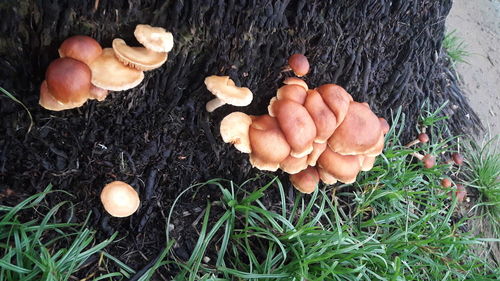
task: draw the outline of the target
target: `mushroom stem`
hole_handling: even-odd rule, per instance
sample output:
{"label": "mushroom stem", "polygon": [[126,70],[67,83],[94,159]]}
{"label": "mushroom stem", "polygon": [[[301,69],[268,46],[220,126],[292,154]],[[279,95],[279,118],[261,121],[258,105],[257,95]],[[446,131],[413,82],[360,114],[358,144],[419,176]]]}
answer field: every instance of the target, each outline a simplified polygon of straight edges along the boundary
{"label": "mushroom stem", "polygon": [[407,144],[406,143],[406,147],[410,147],[419,143],[425,143],[429,141],[429,138],[427,134],[425,133],[420,133],[418,136],[418,138],[414,140]]}
{"label": "mushroom stem", "polygon": [[413,152],[411,155],[415,157],[420,160],[422,160],[424,157],[425,156],[417,152]]}
{"label": "mushroom stem", "polygon": [[417,139],[414,140],[405,145],[406,147],[410,147],[415,145],[421,142]]}
{"label": "mushroom stem", "polygon": [[216,109],[225,104],[226,104],[223,100],[218,98],[215,98],[211,100],[206,104],[206,109],[208,112],[212,112]]}

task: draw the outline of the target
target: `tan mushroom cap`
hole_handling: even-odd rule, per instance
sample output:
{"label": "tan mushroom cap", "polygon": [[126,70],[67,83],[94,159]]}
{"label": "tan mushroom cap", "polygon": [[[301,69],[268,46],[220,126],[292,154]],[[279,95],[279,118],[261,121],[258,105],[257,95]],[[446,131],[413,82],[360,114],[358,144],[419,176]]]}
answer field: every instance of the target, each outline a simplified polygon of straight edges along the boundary
{"label": "tan mushroom cap", "polygon": [[279,100],[288,99],[295,102],[300,104],[303,105],[306,99],[307,95],[306,89],[303,87],[299,85],[293,84],[289,84],[291,85],[287,85],[280,87],[277,91],[276,98]]}
{"label": "tan mushroom cap", "polygon": [[293,186],[299,191],[303,193],[310,194],[315,190],[319,183],[319,174],[316,168],[310,166],[296,174],[290,175],[290,180]]}
{"label": "tan mushroom cap", "polygon": [[144,73],[136,69],[126,66],[117,59],[112,48],[104,48],[101,56],[100,56],[89,65],[92,72],[92,84],[100,88],[113,91],[121,91],[130,89],[140,84],[144,78]]}
{"label": "tan mushroom cap", "polygon": [[222,119],[220,127],[220,133],[225,143],[230,143],[234,144],[235,148],[244,153],[251,153],[251,149],[249,135],[249,129],[252,122],[252,118],[248,115],[244,113],[240,112],[233,112]]}
{"label": "tan mushroom cap", "polygon": [[89,94],[89,99],[95,99],[99,101],[103,101],[107,96],[108,94],[108,90],[103,89],[95,86],[96,85],[91,85],[90,91]]}
{"label": "tan mushroom cap", "polygon": [[210,101],[206,105],[206,111],[211,112],[225,104],[230,104],[236,106],[247,106],[252,102],[253,98],[253,94],[248,88],[244,87],[237,87],[234,82],[229,76],[219,76],[213,75],[205,78],[204,82],[207,88],[212,94],[217,97]]}
{"label": "tan mushroom cap", "polygon": [[290,155],[282,161],[279,166],[280,169],[289,174],[295,174],[307,168],[308,166],[307,161],[308,157],[304,156],[300,158],[298,158],[294,157]]}
{"label": "tan mushroom cap", "polygon": [[380,117],[377,119],[379,119],[381,126],[381,128],[383,132],[383,134],[387,134],[390,129],[390,126],[386,120],[386,119]]}
{"label": "tan mushroom cap", "polygon": [[361,171],[368,171],[372,169],[374,165],[376,158],[375,156],[370,156],[364,155],[366,156],[360,156],[361,159],[362,157]]}
{"label": "tan mushroom cap", "polygon": [[301,77],[307,74],[309,71],[310,66],[307,57],[302,54],[294,54],[288,59],[288,63],[290,67],[296,76]]}
{"label": "tan mushroom cap", "polygon": [[282,131],[286,138],[286,139],[292,150],[290,154],[296,158],[300,158],[307,155],[312,152],[313,148],[312,145],[316,136],[316,127],[313,120],[304,106],[288,99],[276,100],[272,105],[272,111],[276,114],[276,118]]}
{"label": "tan mushroom cap", "polygon": [[159,67],[164,64],[167,60],[168,56],[168,52],[156,52],[146,48],[142,47],[132,47],[128,46],[124,40],[119,38],[113,39],[112,45],[113,49],[118,60],[128,66],[143,71],[151,70]]}
{"label": "tan mushroom cap", "polygon": [[124,182],[118,181],[113,181],[115,182],[108,183],[103,189],[100,196],[101,201],[106,211],[111,215],[115,217],[126,217],[132,215],[138,208],[140,204],[140,200],[138,194],[131,186]]}
{"label": "tan mushroom cap", "polygon": [[339,126],[343,121],[346,115],[348,110],[349,104],[353,100],[352,96],[348,93],[341,87],[337,85],[333,84],[324,84],[316,89],[321,95],[324,101],[330,109],[334,114],[336,118],[337,126]]}
{"label": "tan mushroom cap", "polygon": [[308,155],[308,159],[307,162],[309,166],[316,166],[317,161],[320,156],[324,151],[327,147],[327,143],[318,143],[314,142],[313,144],[313,148],[312,152]]}
{"label": "tan mushroom cap", "polygon": [[356,177],[361,168],[361,162],[358,155],[342,155],[333,151],[329,148],[326,148],[324,152],[321,155],[318,160],[318,166],[323,169],[329,174],[334,177],[338,180],[344,183],[353,183],[356,179]]}
{"label": "tan mushroom cap", "polygon": [[140,24],[135,27],[134,35],[138,41],[148,49],[157,52],[170,52],[173,47],[173,37],[172,33],[168,32],[163,28],[159,27],[153,27],[149,25],[145,24]]}
{"label": "tan mushroom cap", "polygon": [[102,48],[98,42],[94,39],[88,36],[81,35],[77,35],[65,39],[61,45],[58,50],[60,57],[69,57],[75,59],[84,63],[88,65],[94,60],[102,54]]}
{"label": "tan mushroom cap", "polygon": [[303,80],[299,78],[295,77],[287,77],[283,82],[284,84],[289,85],[297,85],[303,87],[306,91],[310,89],[309,88],[306,82]]}
{"label": "tan mushroom cap", "polygon": [[262,170],[275,171],[279,168],[279,164],[290,154],[290,147],[286,140],[285,136],[281,130],[276,119],[268,115],[263,115],[254,118],[249,130],[249,136],[251,147],[250,162],[252,166]]}
{"label": "tan mushroom cap", "polygon": [[336,152],[345,155],[351,155],[364,154],[372,149],[379,142],[382,131],[380,122],[378,118],[369,108],[358,102],[351,102],[348,108],[347,114],[344,120],[336,130],[328,141],[328,144],[331,149]]}
{"label": "tan mushroom cap", "polygon": [[313,90],[309,90],[307,93],[307,97],[304,106],[306,108],[313,120],[317,130],[316,136],[314,140],[315,143],[325,143],[331,136],[334,132],[337,126],[336,118],[334,114],[327,105],[326,105],[321,96],[317,91]]}

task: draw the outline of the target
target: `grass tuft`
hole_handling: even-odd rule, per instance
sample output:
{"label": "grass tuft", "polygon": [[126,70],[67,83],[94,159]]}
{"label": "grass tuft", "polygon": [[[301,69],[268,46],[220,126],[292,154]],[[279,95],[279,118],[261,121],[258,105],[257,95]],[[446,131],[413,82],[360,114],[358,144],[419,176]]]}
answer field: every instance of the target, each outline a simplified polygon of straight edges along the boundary
{"label": "grass tuft", "polygon": [[446,34],[442,43],[443,48],[445,49],[450,59],[453,67],[458,63],[468,63],[466,59],[468,57],[471,55],[466,49],[466,46],[463,40],[459,38],[456,34],[456,30],[451,31]]}

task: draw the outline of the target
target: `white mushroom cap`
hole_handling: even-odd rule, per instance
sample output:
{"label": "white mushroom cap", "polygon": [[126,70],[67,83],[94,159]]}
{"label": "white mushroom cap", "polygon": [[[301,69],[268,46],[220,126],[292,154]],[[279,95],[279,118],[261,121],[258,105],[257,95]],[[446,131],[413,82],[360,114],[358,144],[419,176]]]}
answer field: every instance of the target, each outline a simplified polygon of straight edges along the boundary
{"label": "white mushroom cap", "polygon": [[101,201],[106,211],[110,214],[115,217],[126,217],[132,215],[138,208],[140,204],[140,200],[137,193],[131,186],[124,182],[118,181],[113,181],[115,182],[108,183],[103,189],[100,196]]}
{"label": "white mushroom cap", "polygon": [[250,116],[244,113],[240,112],[233,112],[225,117],[221,122],[220,128],[220,132],[224,142],[234,144],[235,148],[244,153],[251,153],[251,149],[249,137],[249,128],[252,123],[252,120]]}
{"label": "white mushroom cap", "polygon": [[208,102],[206,106],[207,111],[210,112],[214,111],[217,108],[225,104],[230,104],[236,106],[247,106],[252,102],[253,98],[253,94],[248,88],[242,87],[237,87],[234,82],[234,81],[229,78],[229,76],[219,76],[213,75],[205,78],[204,82],[207,88],[216,98]]}
{"label": "white mushroom cap", "polygon": [[115,38],[112,43],[113,49],[118,60],[119,60],[126,65],[137,69],[141,71],[145,71],[154,69],[159,67],[164,64],[167,60],[168,56],[168,52],[156,52],[146,48],[142,47],[132,47],[128,46],[124,40],[119,38]]}
{"label": "white mushroom cap", "polygon": [[169,52],[173,47],[173,37],[172,33],[168,32],[163,28],[159,27],[153,27],[149,25],[144,24],[140,24],[135,27],[134,35],[138,41],[148,49],[157,52]]}

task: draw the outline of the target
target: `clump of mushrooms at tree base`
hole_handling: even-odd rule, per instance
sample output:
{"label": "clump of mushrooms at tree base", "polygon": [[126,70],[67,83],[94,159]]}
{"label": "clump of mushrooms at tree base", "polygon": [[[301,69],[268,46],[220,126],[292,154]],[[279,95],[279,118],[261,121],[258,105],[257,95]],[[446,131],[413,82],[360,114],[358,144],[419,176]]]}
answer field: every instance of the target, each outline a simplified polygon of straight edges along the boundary
{"label": "clump of mushrooms at tree base", "polygon": [[[360,171],[369,171],[373,166],[375,159],[383,150],[385,134],[389,131],[389,125],[385,119],[377,117],[366,103],[355,102],[350,94],[336,84],[325,84],[311,90],[305,81],[296,77],[289,77],[284,80],[285,85],[279,88],[275,97],[271,99],[267,115],[253,116],[240,112],[233,112],[223,119],[220,126],[220,132],[224,142],[234,144],[239,151],[250,154],[249,160],[252,166],[261,170],[272,171],[280,169],[288,173],[293,186],[303,193],[312,193],[320,180],[327,184],[333,184],[337,182],[353,183]],[[219,87],[212,82],[217,80],[216,76],[210,76],[205,81],[208,89],[220,99],[221,96],[230,96],[233,105],[243,106],[251,102],[247,89],[238,87],[228,77],[220,78]],[[300,54],[295,54],[289,58],[289,66],[297,76],[305,76],[309,70],[309,63],[306,57]],[[237,96],[241,97],[239,103],[235,101]],[[213,108],[207,104],[207,110]]]}
{"label": "clump of mushrooms at tree base", "polygon": [[144,78],[144,71],[152,70],[159,67],[166,62],[169,52],[173,46],[173,36],[163,28],[140,24],[136,26],[134,33],[136,39],[146,47],[130,47],[120,38],[113,39],[112,48],[104,48],[94,39],[88,36],[78,35],[66,39],[59,48],[59,58],[51,62],[46,71],[45,78],[41,85],[39,102],[41,106],[49,110],[57,111],[81,107],[88,99],[104,100],[107,96],[109,91],[121,91],[130,89],[140,84]]}

